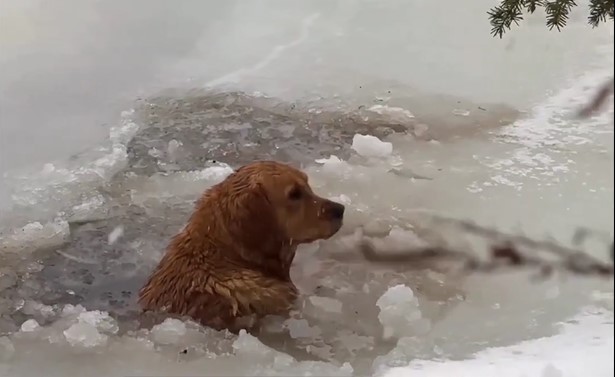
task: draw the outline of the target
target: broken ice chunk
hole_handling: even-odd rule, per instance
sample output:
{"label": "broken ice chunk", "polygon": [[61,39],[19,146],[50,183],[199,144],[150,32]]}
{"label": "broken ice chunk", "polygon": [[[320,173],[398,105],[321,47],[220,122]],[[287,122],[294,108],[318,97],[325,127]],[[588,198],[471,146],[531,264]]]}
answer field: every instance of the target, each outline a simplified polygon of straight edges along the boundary
{"label": "broken ice chunk", "polygon": [[70,346],[77,347],[89,348],[106,345],[108,339],[107,335],[100,333],[94,325],[81,321],[80,321],[70,326],[67,330],[66,329],[63,333]]}
{"label": "broken ice chunk", "polygon": [[38,330],[40,327],[39,323],[35,320],[33,319],[29,319],[24,322],[21,326],[21,331],[24,332],[32,332]]}
{"label": "broken ice chunk", "polygon": [[181,338],[187,333],[187,328],[185,323],[177,319],[168,318],[163,322],[154,326],[151,331],[154,341],[161,344],[174,344],[178,343]]}
{"label": "broken ice chunk", "polygon": [[315,296],[311,296],[309,299],[312,304],[320,309],[327,312],[336,313],[342,313],[342,302],[338,300],[332,298]]}
{"label": "broken ice chunk", "polygon": [[375,136],[369,135],[355,134],[353,138],[352,144],[351,148],[356,151],[360,155],[366,157],[389,157],[392,153],[392,143],[388,142],[384,142]]}
{"label": "broken ice chunk", "polygon": [[124,231],[124,227],[122,225],[118,225],[120,226],[117,226],[109,233],[108,238],[108,245],[112,245],[123,235]]}
{"label": "broken ice chunk", "polygon": [[91,311],[87,311],[80,313],[78,317],[78,321],[91,325],[95,327],[102,332],[114,334],[118,332],[119,328],[117,322],[106,312],[95,310]]}
{"label": "broken ice chunk", "polygon": [[377,300],[376,305],[381,309],[378,317],[383,327],[385,338],[411,336],[416,334],[417,329],[417,325],[424,325],[425,320],[421,321],[422,317],[418,300],[410,287],[400,284],[390,288]]}
{"label": "broken ice chunk", "polygon": [[300,338],[313,338],[318,336],[322,333],[318,327],[311,327],[308,322],[304,319],[289,319],[284,323],[289,330],[290,336],[295,339]]}

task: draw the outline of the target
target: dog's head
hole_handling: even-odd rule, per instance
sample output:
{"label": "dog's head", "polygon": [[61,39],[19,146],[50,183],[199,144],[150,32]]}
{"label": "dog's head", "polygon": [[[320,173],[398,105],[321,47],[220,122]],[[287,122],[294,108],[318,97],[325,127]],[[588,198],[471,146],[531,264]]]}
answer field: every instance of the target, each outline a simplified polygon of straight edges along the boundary
{"label": "dog's head", "polygon": [[238,169],[225,180],[212,189],[208,199],[223,204],[220,208],[226,227],[242,246],[250,248],[261,247],[272,242],[283,242],[294,245],[331,237],[341,228],[345,209],[343,205],[323,198],[315,194],[310,187],[306,174],[289,165],[270,161],[262,161],[246,165]]}

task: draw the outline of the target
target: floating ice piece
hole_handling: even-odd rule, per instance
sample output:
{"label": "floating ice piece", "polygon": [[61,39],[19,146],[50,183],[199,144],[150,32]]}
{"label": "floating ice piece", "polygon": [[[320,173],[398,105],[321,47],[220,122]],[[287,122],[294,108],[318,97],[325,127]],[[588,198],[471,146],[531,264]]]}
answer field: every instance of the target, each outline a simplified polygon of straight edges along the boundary
{"label": "floating ice piece", "polygon": [[332,298],[316,296],[311,296],[309,299],[312,304],[322,310],[333,313],[342,313],[342,302],[338,300]]}
{"label": "floating ice piece", "polygon": [[33,332],[39,329],[40,327],[39,323],[36,320],[32,319],[27,319],[21,326],[21,331],[24,332]]}
{"label": "floating ice piece", "polygon": [[347,195],[343,194],[339,195],[339,196],[331,198],[331,200],[337,201],[345,205],[350,205],[352,201],[351,200]]}
{"label": "floating ice piece", "polygon": [[392,143],[388,142],[384,142],[375,136],[369,135],[355,134],[353,138],[352,149],[356,151],[360,155],[366,157],[387,157],[391,155],[393,148]]}
{"label": "floating ice piece", "polygon": [[68,219],[69,222],[80,222],[105,219],[108,214],[108,210],[107,205],[105,198],[101,195],[97,195],[79,204],[74,206],[70,210],[70,216]]}
{"label": "floating ice piece", "polygon": [[185,323],[177,319],[168,318],[163,322],[154,326],[151,331],[154,341],[161,344],[176,344],[187,332],[187,328]]}
{"label": "floating ice piece", "polygon": [[304,319],[289,319],[284,322],[289,331],[291,338],[312,338],[317,336],[321,334],[320,328],[316,327],[311,327],[308,322]]}
{"label": "floating ice piece", "polygon": [[398,226],[393,226],[386,237],[382,238],[376,238],[372,239],[372,243],[375,248],[384,252],[382,253],[391,252],[407,252],[409,247],[413,247],[420,248],[428,246],[427,242],[421,239],[416,233],[411,230],[402,229]]}
{"label": "floating ice piece", "polygon": [[379,105],[374,105],[369,108],[368,111],[374,112],[380,115],[383,115],[389,117],[390,121],[404,123],[413,120],[415,117],[411,112],[405,109],[398,107],[394,107],[386,105],[381,105],[377,104]]}
{"label": "floating ice piece", "polygon": [[174,161],[178,160],[180,149],[183,145],[183,143],[174,139],[170,141],[169,142],[167,146],[167,154],[168,158],[172,161]]}
{"label": "floating ice piece", "polygon": [[62,311],[62,315],[70,318],[76,316],[76,322],[72,324],[69,328],[62,332],[67,342],[73,347],[92,348],[106,345],[108,340],[108,334],[116,334],[119,328],[115,320],[106,312],[96,310],[92,311],[87,311],[81,306],[66,305]]}
{"label": "floating ice piece", "polygon": [[190,181],[200,181],[205,180],[214,183],[220,182],[233,172],[233,170],[230,166],[225,164],[220,164],[222,165],[209,167],[202,170],[197,171],[183,172],[177,173],[182,179]]}
{"label": "floating ice piece", "polygon": [[384,329],[384,338],[411,336],[415,334],[415,326],[422,317],[418,300],[410,287],[400,284],[390,288],[377,300],[376,305],[381,309],[378,318]]}
{"label": "floating ice piece", "polygon": [[118,225],[120,226],[117,226],[109,233],[108,238],[108,245],[112,245],[123,235],[124,231],[124,227],[122,225]]}
{"label": "floating ice piece", "polygon": [[460,116],[468,116],[470,115],[470,111],[461,109],[455,109],[451,112],[455,115]]}
{"label": "floating ice piece", "polygon": [[106,312],[95,310],[91,311],[85,311],[80,313],[77,317],[78,321],[91,325],[95,327],[99,330],[106,333],[114,334],[118,332],[119,328],[115,320]]}
{"label": "floating ice piece", "polygon": [[32,300],[24,301],[24,304],[21,310],[24,314],[31,316],[40,315],[44,317],[49,317],[53,315],[54,311],[53,307]]}
{"label": "floating ice piece", "polygon": [[79,321],[72,325],[66,330],[63,333],[69,344],[74,347],[78,347],[89,348],[106,345],[108,340],[108,336],[99,332],[96,326],[82,321]]}
{"label": "floating ice piece", "polygon": [[338,164],[344,162],[338,157],[334,155],[332,155],[328,158],[316,159],[315,162],[321,164],[325,165],[330,164]]}

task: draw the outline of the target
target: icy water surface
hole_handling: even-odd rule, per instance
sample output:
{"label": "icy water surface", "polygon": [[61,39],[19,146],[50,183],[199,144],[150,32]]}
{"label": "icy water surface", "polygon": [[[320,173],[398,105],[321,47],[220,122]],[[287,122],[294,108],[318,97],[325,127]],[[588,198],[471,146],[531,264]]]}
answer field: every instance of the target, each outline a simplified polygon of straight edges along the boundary
{"label": "icy water surface", "polygon": [[[499,374],[557,375],[561,372],[589,372],[578,365],[607,365],[592,375],[612,374],[613,325],[613,282],[562,276],[538,283],[529,272],[463,275],[452,265],[373,265],[359,258],[356,245],[367,239],[381,252],[402,251],[410,245],[446,242],[461,248],[481,249],[481,242],[423,216],[432,213],[569,244],[579,225],[596,231],[584,249],[601,257],[613,235],[613,107],[587,121],[576,121],[571,115],[604,79],[613,76],[613,39],[583,28],[584,16],[573,16],[566,39],[542,30],[542,21],[532,17],[512,38],[498,42],[490,38],[482,17],[490,2],[450,3],[450,13],[437,16],[440,5],[420,1],[258,2],[184,2],[182,6],[150,1],[125,4],[78,2],[49,7],[34,0],[20,3],[2,3],[0,23],[11,32],[1,34],[0,147],[0,376],[251,375],[363,375],[409,373],[420,375],[494,375],[489,365],[497,365]],[[260,338],[205,329],[189,321],[139,315],[135,302],[137,290],[160,258],[171,236],[183,226],[199,195],[238,166],[257,159],[277,159],[305,169],[316,192],[347,204],[345,225],[335,238],[299,248],[291,274],[303,294],[290,318],[270,318]]]}

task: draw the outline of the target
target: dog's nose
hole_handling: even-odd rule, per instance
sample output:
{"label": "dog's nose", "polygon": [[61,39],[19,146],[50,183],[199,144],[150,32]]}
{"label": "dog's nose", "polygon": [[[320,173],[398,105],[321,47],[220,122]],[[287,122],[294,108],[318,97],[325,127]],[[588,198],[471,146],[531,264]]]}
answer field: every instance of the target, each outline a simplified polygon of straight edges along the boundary
{"label": "dog's nose", "polygon": [[345,208],[345,206],[341,204],[336,202],[330,201],[328,206],[328,210],[329,214],[332,219],[339,220],[343,219]]}

